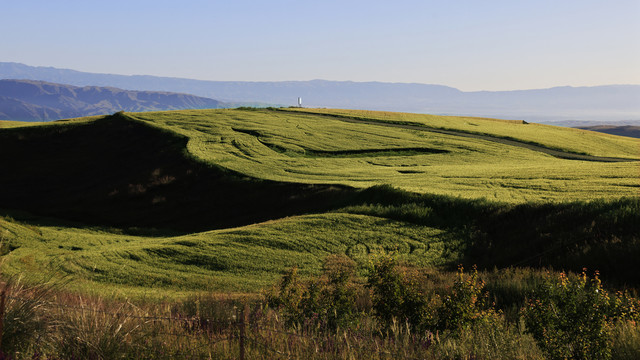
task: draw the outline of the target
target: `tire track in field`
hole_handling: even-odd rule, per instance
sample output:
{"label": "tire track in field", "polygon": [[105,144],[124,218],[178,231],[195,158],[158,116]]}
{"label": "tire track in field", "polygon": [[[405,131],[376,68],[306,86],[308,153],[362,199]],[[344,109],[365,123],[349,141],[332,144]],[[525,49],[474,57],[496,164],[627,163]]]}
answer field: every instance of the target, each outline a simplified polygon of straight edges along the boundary
{"label": "tire track in field", "polygon": [[450,135],[490,141],[506,145],[518,147],[540,152],[562,159],[601,162],[628,162],[639,161],[639,159],[622,158],[612,157],[603,157],[584,154],[579,154],[550,148],[540,145],[533,144],[521,141],[504,138],[488,135],[472,133],[455,130],[448,130],[430,127],[426,125],[417,124],[415,125],[391,123],[379,120],[373,120],[354,118],[346,116],[308,112],[294,112],[296,113],[317,115],[331,117],[346,122],[360,124],[374,125],[438,133]]}

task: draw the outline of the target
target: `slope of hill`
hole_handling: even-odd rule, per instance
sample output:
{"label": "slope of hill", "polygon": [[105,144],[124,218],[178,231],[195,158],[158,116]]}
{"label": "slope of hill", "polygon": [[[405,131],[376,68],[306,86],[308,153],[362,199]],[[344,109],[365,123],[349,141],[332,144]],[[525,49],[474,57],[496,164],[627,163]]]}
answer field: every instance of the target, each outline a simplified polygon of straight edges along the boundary
{"label": "slope of hill", "polygon": [[162,227],[166,229],[199,230],[248,224],[316,209],[324,209],[334,196],[344,196],[342,187],[281,183],[247,178],[240,174],[192,160],[184,151],[188,139],[175,133],[164,132],[118,114],[97,119],[54,122],[43,126],[0,129],[0,161],[2,165],[0,180],[0,208],[30,211],[34,213],[88,223],[122,227]]}
{"label": "slope of hill", "polygon": [[[387,183],[406,190],[476,198],[485,198],[518,203],[542,200],[573,200],[636,194],[638,162],[603,163],[560,159],[541,152],[490,140],[464,136],[475,133],[494,133],[500,137],[510,137],[524,143],[537,139],[541,145],[571,153],[582,152],[590,155],[638,159],[638,141],[578,130],[541,125],[517,123],[498,126],[502,122],[482,119],[422,116],[421,121],[437,125],[443,121],[450,128],[459,128],[461,134],[450,134],[373,124],[347,122],[343,117],[301,112],[260,110],[249,111],[224,110],[130,114],[134,118],[190,137],[187,147],[190,152],[204,161],[216,164],[253,177],[281,181],[342,184],[360,188]],[[374,112],[366,116],[371,120],[391,114]],[[396,114],[398,120],[403,120],[403,114]]]}
{"label": "slope of hill", "polygon": [[[494,266],[547,266],[577,270],[587,265],[635,286],[640,283],[635,267],[638,251],[638,161],[606,162],[557,158],[537,150],[495,141],[506,136],[523,144],[538,133],[540,146],[569,151],[639,159],[637,140],[577,130],[490,119],[437,117],[370,112],[350,112],[374,123],[353,122],[324,110],[291,111],[234,109],[135,113],[46,123],[0,129],[0,229],[5,274],[46,273],[71,277],[76,290],[164,297],[168,292],[229,291],[257,291],[273,282],[284,268],[297,265],[303,274],[318,272],[326,254],[345,253],[364,268],[372,254],[395,250],[404,261],[419,266],[448,266],[470,261],[488,269]],[[436,128],[445,125],[451,133],[422,131],[404,126],[410,121]],[[473,137],[470,130],[491,135],[492,139]],[[408,193],[382,184],[413,191]]]}
{"label": "slope of hill", "polygon": [[91,86],[80,87],[30,80],[0,80],[0,120],[42,121],[96,115],[103,115],[119,111],[146,111],[215,108],[227,107],[225,103],[215,100],[186,94],[148,91],[128,91],[116,88]]}
{"label": "slope of hill", "polygon": [[[569,201],[637,195],[639,161],[622,161],[640,159],[637,140],[571,129],[476,118],[435,117],[371,112],[361,114],[372,121],[392,117],[399,121],[413,119],[415,124],[447,125],[453,131],[442,133],[376,123],[355,123],[327,113],[296,112],[264,109],[260,110],[192,110],[118,114],[107,117],[54,122],[46,125],[0,129],[0,159],[3,165],[0,180],[0,207],[25,210],[79,221],[117,226],[134,226],[202,229],[240,225],[325,206],[318,196],[332,203],[330,193],[346,198],[344,186],[359,188],[387,184],[411,191],[514,203],[533,201]],[[567,155],[583,152],[586,161],[551,155],[540,149],[551,149]],[[538,148],[525,147],[538,134]],[[477,132],[495,135],[478,137]],[[512,144],[501,141],[508,136]]]}
{"label": "slope of hill", "polygon": [[48,67],[34,67],[16,63],[0,63],[0,78],[18,78],[51,81],[81,86],[91,85],[110,86],[134,90],[152,90],[181,92],[228,101],[256,101],[274,104],[295,105],[298,97],[302,97],[304,106],[379,110],[493,117],[519,119],[531,121],[584,120],[595,120],[606,121],[640,119],[640,85],[620,85],[588,87],[561,87],[534,90],[465,92],[446,86],[423,84],[336,81],[313,80],[309,81],[261,82],[207,81],[149,76],[131,76],[89,73]]}

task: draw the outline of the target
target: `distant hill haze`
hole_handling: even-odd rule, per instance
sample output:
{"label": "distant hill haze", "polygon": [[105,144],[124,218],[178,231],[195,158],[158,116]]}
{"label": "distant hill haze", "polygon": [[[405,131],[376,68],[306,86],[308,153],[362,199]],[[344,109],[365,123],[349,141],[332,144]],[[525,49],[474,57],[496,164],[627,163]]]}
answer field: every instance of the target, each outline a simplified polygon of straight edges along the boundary
{"label": "distant hill haze", "polygon": [[213,99],[178,93],[151,91],[132,91],[109,87],[88,86],[82,87],[31,80],[0,80],[0,120],[45,121],[86,116],[109,114],[122,110],[132,112],[187,109],[201,109],[226,107],[224,103]]}
{"label": "distant hill haze", "polygon": [[425,84],[335,81],[316,80],[308,81],[261,82],[209,81],[138,75],[133,76],[89,73],[49,67],[34,67],[16,63],[0,62],[0,78],[43,80],[80,86],[92,85],[99,86],[113,86],[124,89],[180,92],[226,101],[243,101],[262,102],[277,105],[297,105],[297,98],[302,96],[303,106],[413,112],[422,113],[492,117],[551,123],[562,120],[590,120],[601,124],[626,120],[640,121],[640,85],[617,85],[586,87],[561,87],[533,90],[464,92],[451,87]]}
{"label": "distant hill haze", "polygon": [[598,125],[594,126],[582,126],[577,128],[594,131],[616,135],[629,137],[640,138],[640,126],[635,126],[627,125],[623,126],[605,125]]}

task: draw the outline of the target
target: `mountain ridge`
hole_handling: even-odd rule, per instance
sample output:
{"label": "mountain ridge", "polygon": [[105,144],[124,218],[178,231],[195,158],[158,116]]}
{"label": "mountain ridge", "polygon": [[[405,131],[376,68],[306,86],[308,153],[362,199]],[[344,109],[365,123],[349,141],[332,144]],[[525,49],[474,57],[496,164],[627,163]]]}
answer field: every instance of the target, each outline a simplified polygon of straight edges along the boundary
{"label": "mountain ridge", "polygon": [[640,138],[640,126],[622,125],[624,126],[606,125],[597,125],[593,126],[580,126],[576,128],[586,130],[595,131],[609,134],[614,135],[630,137],[636,138]]}
{"label": "mountain ridge", "polygon": [[297,105],[297,98],[302,96],[303,106],[376,110],[517,119],[549,123],[570,120],[616,121],[627,120],[640,121],[640,85],[608,85],[588,87],[559,86],[546,89],[465,92],[448,86],[412,83],[361,82],[320,80],[271,82],[215,81],[141,75],[123,75],[91,73],[50,67],[35,67],[17,63],[0,62],[0,78],[23,78],[56,82],[79,86],[89,85],[100,86],[114,86],[122,89],[179,92],[226,101],[246,101],[285,105]]}
{"label": "mountain ridge", "polygon": [[120,111],[143,111],[217,108],[226,107],[225,103],[216,100],[187,94],[155,91],[137,91],[125,90],[114,87],[85,86],[81,87],[70,85],[34,80],[0,79],[0,120],[45,121],[96,115],[104,115]]}

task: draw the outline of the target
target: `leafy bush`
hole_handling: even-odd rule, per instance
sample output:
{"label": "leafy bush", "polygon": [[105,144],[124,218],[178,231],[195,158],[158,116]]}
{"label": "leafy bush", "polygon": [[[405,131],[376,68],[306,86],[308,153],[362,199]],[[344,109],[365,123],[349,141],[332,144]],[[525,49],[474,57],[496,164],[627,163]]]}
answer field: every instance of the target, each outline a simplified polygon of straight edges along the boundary
{"label": "leafy bush", "polygon": [[356,263],[345,255],[331,255],[324,259],[323,274],[319,277],[307,282],[301,281],[297,272],[297,268],[292,268],[285,273],[278,288],[266,294],[267,303],[271,307],[280,309],[289,325],[306,323],[323,324],[332,329],[347,326],[358,319],[357,299],[358,293],[356,286],[352,282],[356,267]]}
{"label": "leafy bush", "polygon": [[618,293],[611,296],[602,286],[598,272],[590,280],[584,269],[580,277],[569,277],[563,272],[556,281],[548,280],[536,289],[532,297],[522,311],[528,333],[531,333],[547,356],[552,359],[609,359],[612,355],[612,330],[617,320],[638,319],[638,300],[634,299],[626,294]]}
{"label": "leafy bush", "polygon": [[439,311],[439,328],[444,329],[455,330],[459,328],[467,328],[476,323],[481,322],[495,323],[501,314],[495,311],[489,301],[489,295],[484,289],[485,283],[478,276],[477,268],[474,266],[473,270],[469,275],[465,276],[464,269],[461,264],[458,268],[457,277],[449,294],[445,296],[442,307]]}
{"label": "leafy bush", "polygon": [[372,291],[373,310],[378,318],[388,327],[394,324],[396,320],[405,321],[415,329],[424,330],[432,326],[434,322],[433,308],[423,293],[419,289],[414,277],[406,276],[406,273],[401,272],[397,264],[397,260],[390,255],[381,255],[374,263],[369,275],[367,285]]}
{"label": "leafy bush", "polygon": [[303,297],[307,291],[307,287],[301,281],[299,277],[297,267],[293,267],[285,271],[277,289],[275,287],[265,294],[267,304],[272,308],[280,310],[289,326],[300,322],[304,316],[301,306],[301,302]]}

